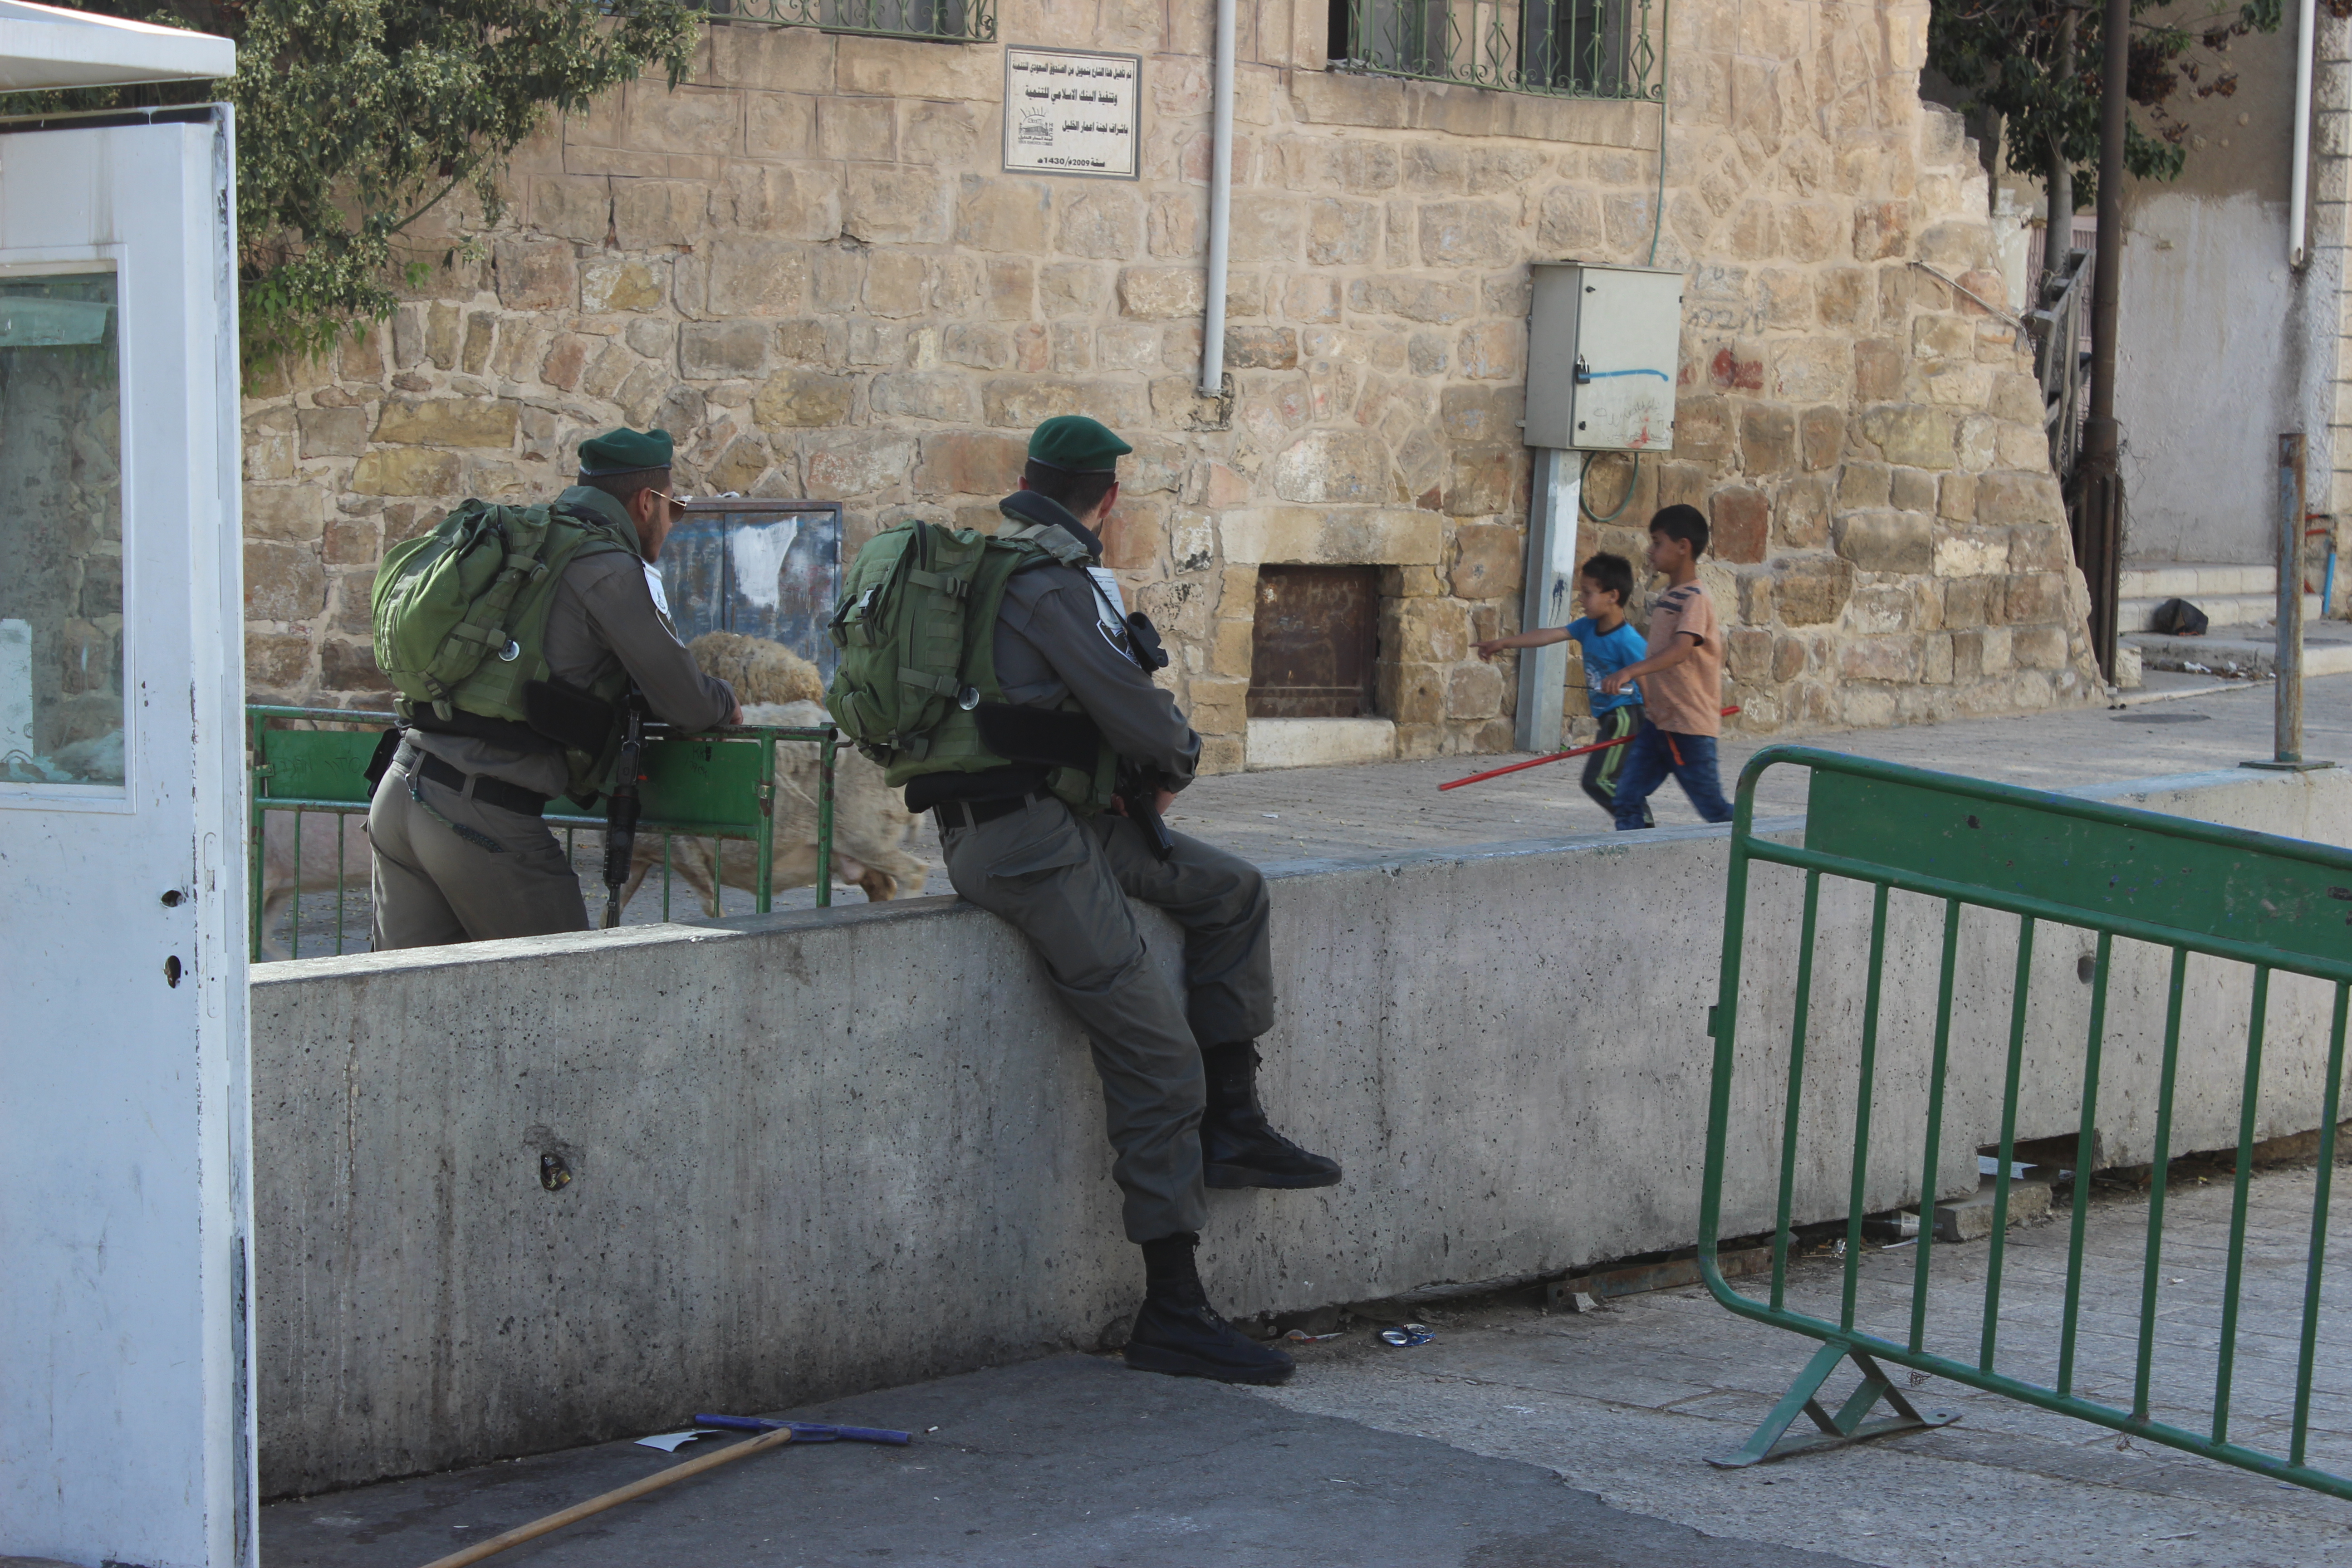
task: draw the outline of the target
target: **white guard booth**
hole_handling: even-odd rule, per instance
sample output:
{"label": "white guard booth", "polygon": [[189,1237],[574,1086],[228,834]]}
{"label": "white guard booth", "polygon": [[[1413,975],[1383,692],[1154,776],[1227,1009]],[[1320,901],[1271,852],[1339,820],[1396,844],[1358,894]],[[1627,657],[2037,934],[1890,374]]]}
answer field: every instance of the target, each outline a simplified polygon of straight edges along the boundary
{"label": "white guard booth", "polygon": [[[225,105],[0,121],[0,1554],[157,1568],[242,1568],[256,1562],[249,1370],[247,1005],[233,122]],[[224,78],[235,72],[235,48],[221,38],[0,0],[0,91]]]}

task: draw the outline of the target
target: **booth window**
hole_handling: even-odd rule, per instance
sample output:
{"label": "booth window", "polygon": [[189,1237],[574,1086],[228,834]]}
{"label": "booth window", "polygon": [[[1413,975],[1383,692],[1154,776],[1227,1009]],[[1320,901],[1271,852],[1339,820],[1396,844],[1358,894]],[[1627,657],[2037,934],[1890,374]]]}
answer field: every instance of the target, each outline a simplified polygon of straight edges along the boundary
{"label": "booth window", "polygon": [[0,784],[120,787],[124,781],[123,561],[116,278],[110,269],[0,275],[0,484],[11,500],[13,521],[0,531]]}
{"label": "booth window", "polygon": [[1267,566],[1258,569],[1253,641],[1253,669],[1246,710],[1251,719],[1374,717],[1378,652],[1379,568],[1370,566]]}

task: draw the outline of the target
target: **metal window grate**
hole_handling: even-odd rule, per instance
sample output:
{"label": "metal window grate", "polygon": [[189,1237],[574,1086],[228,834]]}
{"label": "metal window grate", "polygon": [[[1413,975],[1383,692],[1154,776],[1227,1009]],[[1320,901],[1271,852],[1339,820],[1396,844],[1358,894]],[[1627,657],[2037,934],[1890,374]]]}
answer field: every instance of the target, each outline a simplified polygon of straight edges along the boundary
{"label": "metal window grate", "polygon": [[1265,566],[1259,570],[1253,637],[1253,670],[1246,711],[1251,718],[1350,718],[1374,716],[1379,641],[1379,569],[1373,566]]}
{"label": "metal window grate", "polygon": [[1332,0],[1335,20],[1333,69],[1404,77],[1556,97],[1661,100],[1664,91],[1657,43],[1665,24],[1667,0]]}
{"label": "metal window grate", "polygon": [[713,22],[740,22],[783,26],[810,26],[831,32],[948,42],[993,42],[998,35],[994,0],[699,0]]}

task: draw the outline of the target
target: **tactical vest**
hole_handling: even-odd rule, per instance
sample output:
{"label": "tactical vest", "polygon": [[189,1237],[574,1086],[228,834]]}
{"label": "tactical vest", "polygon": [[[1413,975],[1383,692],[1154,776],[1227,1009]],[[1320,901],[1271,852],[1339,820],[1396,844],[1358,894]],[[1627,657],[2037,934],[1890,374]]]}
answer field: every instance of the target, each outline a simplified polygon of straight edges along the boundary
{"label": "tactical vest", "polygon": [[373,587],[372,610],[376,661],[399,692],[394,705],[403,725],[432,732],[466,734],[527,752],[561,752],[566,760],[570,796],[585,804],[607,787],[625,729],[629,677],[618,668],[584,689],[554,680],[545,652],[547,620],[562,574],[572,562],[604,553],[638,554],[614,526],[592,512],[540,506],[519,509],[467,500],[430,532],[387,552]]}
{"label": "tactical vest", "polygon": [[994,536],[911,521],[877,535],[858,552],[829,629],[841,655],[825,702],[835,722],[897,788],[924,774],[985,772],[1023,764],[1047,769],[1046,789],[1082,816],[1101,811],[1112,796],[1118,759],[1073,698],[1053,710],[1007,703],[994,665],[994,632],[1005,592],[1013,577],[1023,571],[1079,565],[1087,557],[1084,547],[1064,529],[1032,525]]}

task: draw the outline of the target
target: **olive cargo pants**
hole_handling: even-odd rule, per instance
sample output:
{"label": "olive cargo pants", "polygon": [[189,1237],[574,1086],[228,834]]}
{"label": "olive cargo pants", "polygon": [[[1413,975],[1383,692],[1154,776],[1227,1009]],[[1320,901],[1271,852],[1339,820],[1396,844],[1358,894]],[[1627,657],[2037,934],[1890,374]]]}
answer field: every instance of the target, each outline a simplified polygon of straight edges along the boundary
{"label": "olive cargo pants", "polygon": [[[1103,1093],[1128,1237],[1139,1242],[1201,1228],[1206,1214],[1199,1126],[1206,1097],[1202,1047],[1256,1038],[1272,1025],[1269,897],[1258,869],[1236,857],[1179,833],[1169,861],[1155,859],[1139,826],[1115,814],[1083,819],[1049,798],[989,822],[951,826],[942,835],[945,863],[958,894],[1019,929],[1037,952],[1055,988],[1088,1032]],[[1127,900],[1129,896],[1164,910],[1185,930],[1183,997],[1147,965],[1145,944]]]}
{"label": "olive cargo pants", "polygon": [[415,779],[396,762],[383,775],[372,799],[366,827],[372,849],[373,947],[379,951],[591,929],[579,879],[556,837],[539,816],[488,805],[432,780]]}

